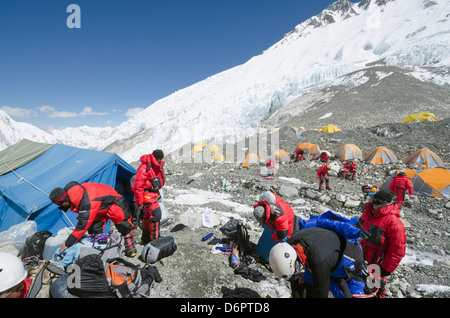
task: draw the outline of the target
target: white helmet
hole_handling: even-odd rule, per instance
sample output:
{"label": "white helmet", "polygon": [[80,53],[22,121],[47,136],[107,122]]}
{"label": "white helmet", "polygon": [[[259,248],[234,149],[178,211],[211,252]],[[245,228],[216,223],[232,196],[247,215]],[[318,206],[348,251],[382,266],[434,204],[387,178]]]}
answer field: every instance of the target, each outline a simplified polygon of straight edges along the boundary
{"label": "white helmet", "polygon": [[298,271],[297,266],[301,265],[297,261],[297,254],[294,248],[289,244],[285,242],[282,242],[275,245],[271,250],[269,256],[269,263],[273,272],[278,276],[287,280],[288,280]]}
{"label": "white helmet", "polygon": [[18,284],[27,277],[28,273],[25,268],[21,260],[16,256],[10,253],[4,252],[0,252],[0,292],[5,291]]}
{"label": "white helmet", "polygon": [[266,191],[262,193],[259,198],[259,201],[264,201],[268,203],[270,204],[268,205],[275,205],[276,201],[276,197],[275,196],[272,192],[268,191]]}

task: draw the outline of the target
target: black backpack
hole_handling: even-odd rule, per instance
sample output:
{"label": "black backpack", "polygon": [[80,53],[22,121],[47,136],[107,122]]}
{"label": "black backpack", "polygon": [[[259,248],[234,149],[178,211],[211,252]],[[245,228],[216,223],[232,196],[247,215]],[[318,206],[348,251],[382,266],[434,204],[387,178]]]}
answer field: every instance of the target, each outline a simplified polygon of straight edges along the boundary
{"label": "black backpack", "polygon": [[44,259],[43,258],[43,254],[45,243],[48,238],[52,236],[52,233],[48,231],[41,231],[35,233],[26,239],[25,243],[20,255],[22,259],[26,259],[26,258],[35,256],[36,257],[40,260]]}
{"label": "black backpack", "polygon": [[243,222],[231,217],[228,222],[221,227],[220,230],[225,236],[237,244],[239,251],[242,256],[255,254],[256,249],[256,245],[250,241],[248,231],[244,228]]}
{"label": "black backpack", "polygon": [[113,296],[107,280],[103,262],[100,255],[96,254],[90,254],[76,260],[75,266],[71,264],[68,268],[69,275],[67,279],[67,290],[72,294],[81,298],[96,297],[108,298]]}

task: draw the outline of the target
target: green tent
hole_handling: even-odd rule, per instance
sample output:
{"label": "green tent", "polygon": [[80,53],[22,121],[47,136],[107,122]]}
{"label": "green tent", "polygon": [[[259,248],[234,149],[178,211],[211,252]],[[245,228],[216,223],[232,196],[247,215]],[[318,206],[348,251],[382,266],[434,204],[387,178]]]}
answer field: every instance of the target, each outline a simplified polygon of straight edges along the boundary
{"label": "green tent", "polygon": [[12,146],[0,151],[0,176],[15,170],[33,160],[38,157],[44,153],[54,145],[50,144],[47,144],[35,142],[25,139],[24,139]]}

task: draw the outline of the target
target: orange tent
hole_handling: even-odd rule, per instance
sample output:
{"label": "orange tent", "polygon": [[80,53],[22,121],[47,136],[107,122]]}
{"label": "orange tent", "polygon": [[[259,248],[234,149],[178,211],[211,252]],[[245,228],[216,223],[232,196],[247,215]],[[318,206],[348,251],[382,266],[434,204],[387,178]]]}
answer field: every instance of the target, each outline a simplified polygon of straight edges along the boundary
{"label": "orange tent", "polygon": [[303,150],[306,154],[313,155],[318,155],[322,152],[321,151],[318,145],[316,144],[303,143],[299,145],[299,148]]}
{"label": "orange tent", "polygon": [[414,166],[412,167],[434,168],[438,167],[445,168],[445,166],[443,162],[439,156],[438,156],[433,152],[427,148],[423,148],[419,150],[418,150],[404,160],[404,163],[407,164]]}
{"label": "orange tent", "polygon": [[[418,170],[404,170],[407,176],[410,178],[413,185],[413,194],[417,195],[434,197],[450,199],[450,171],[446,169],[440,168],[428,168],[430,169]],[[379,188],[379,190],[384,190],[390,192],[389,185],[393,178],[396,174],[385,181]],[[397,170],[397,174],[398,172],[401,170]]]}
{"label": "orange tent", "polygon": [[276,161],[280,163],[283,162],[289,162],[290,160],[288,155],[285,150],[280,149],[272,152],[272,156],[274,159]]}
{"label": "orange tent", "polygon": [[363,157],[361,150],[356,145],[352,144],[345,144],[338,149],[335,155],[335,157],[342,161],[358,159],[362,159]]}
{"label": "orange tent", "polygon": [[397,163],[398,161],[397,157],[395,155],[392,151],[385,147],[379,147],[374,149],[365,157],[364,161],[369,162],[371,162],[375,164],[384,164]]}
{"label": "orange tent", "polygon": [[258,164],[259,162],[259,158],[255,153],[251,153],[247,155],[242,165],[242,167],[249,167],[251,165]]}

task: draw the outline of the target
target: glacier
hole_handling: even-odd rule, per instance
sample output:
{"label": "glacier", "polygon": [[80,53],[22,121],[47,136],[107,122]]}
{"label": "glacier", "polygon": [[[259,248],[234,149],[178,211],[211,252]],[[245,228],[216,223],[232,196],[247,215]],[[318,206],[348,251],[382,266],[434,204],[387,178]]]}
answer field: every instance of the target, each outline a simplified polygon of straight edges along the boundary
{"label": "glacier", "polygon": [[[70,128],[50,131],[60,142],[79,147],[99,150],[111,149],[130,162],[138,161],[141,155],[159,148],[170,154],[188,143],[202,141],[220,143],[222,139],[232,137],[241,138],[255,132],[269,116],[303,94],[336,84],[341,76],[377,64],[411,68],[410,74],[421,80],[450,86],[449,66],[450,62],[450,2],[442,0],[397,0],[385,1],[365,0],[355,3],[345,0],[339,0],[326,8],[318,15],[299,24],[279,41],[260,54],[244,63],[214,75],[159,100],[118,126],[105,128],[87,127]],[[356,76],[353,82],[345,85],[359,85],[365,78]],[[123,140],[120,151],[108,146]],[[446,72],[436,73],[438,69]]]}

